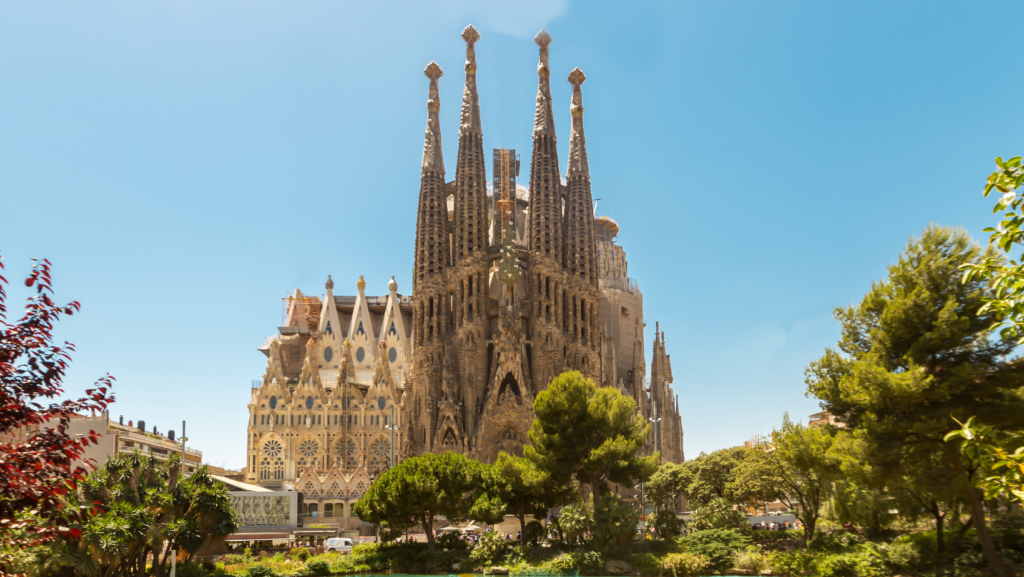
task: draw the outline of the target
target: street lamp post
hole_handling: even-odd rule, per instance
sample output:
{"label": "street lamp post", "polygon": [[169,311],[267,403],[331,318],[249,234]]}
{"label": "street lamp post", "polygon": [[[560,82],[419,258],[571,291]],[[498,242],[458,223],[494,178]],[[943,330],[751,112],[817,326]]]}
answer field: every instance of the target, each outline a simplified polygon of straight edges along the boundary
{"label": "street lamp post", "polygon": [[657,408],[657,402],[653,400],[653,417],[647,419],[654,425],[655,439],[655,451],[659,453],[659,465],[661,461],[659,431],[661,418],[656,415],[658,415]]}
{"label": "street lamp post", "polygon": [[394,435],[397,425],[395,422],[395,409],[393,404],[391,407],[391,419],[388,425],[384,427],[390,430],[390,468],[393,468],[395,464],[394,451]]}

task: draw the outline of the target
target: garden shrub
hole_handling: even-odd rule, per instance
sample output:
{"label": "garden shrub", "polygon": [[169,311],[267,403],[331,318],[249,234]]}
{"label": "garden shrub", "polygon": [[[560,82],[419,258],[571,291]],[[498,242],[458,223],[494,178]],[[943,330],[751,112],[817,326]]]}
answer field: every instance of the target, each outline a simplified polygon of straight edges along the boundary
{"label": "garden shrub", "polygon": [[559,512],[558,519],[558,525],[566,537],[570,544],[575,544],[577,538],[582,538],[583,535],[591,531],[594,527],[594,519],[593,514],[589,507],[583,503],[574,503],[565,507]]}
{"label": "garden shrub", "polygon": [[733,562],[733,566],[744,571],[751,571],[759,574],[759,573],[766,568],[767,564],[766,560],[757,547],[753,546],[749,546],[743,550],[736,552]]}
{"label": "garden shrub", "polygon": [[468,541],[461,539],[461,535],[453,531],[445,533],[440,537],[435,540],[438,547],[445,550],[462,551],[466,550],[470,548],[470,544]]}
{"label": "garden shrub", "polygon": [[640,553],[632,556],[628,561],[634,569],[644,575],[653,575],[659,573],[661,567],[659,558],[651,553]]}
{"label": "garden shrub", "polygon": [[994,517],[991,526],[991,532],[995,547],[1002,553],[1016,563],[1024,563],[1024,509],[1018,506],[1011,506],[1006,510],[1001,512]]}
{"label": "garden shrub", "polygon": [[814,566],[814,557],[806,551],[798,550],[787,552],[773,552],[768,555],[767,561],[773,576],[778,575],[784,577],[793,577],[806,574],[812,570]]}
{"label": "garden shrub", "polygon": [[655,513],[649,523],[654,526],[660,539],[672,539],[678,537],[682,534],[682,521],[679,520],[675,512],[667,509],[664,509]]}
{"label": "garden shrub", "polygon": [[668,555],[661,560],[660,567],[663,575],[671,575],[674,577],[698,577],[702,575],[712,567],[712,564],[706,556],[689,553],[676,553]]}
{"label": "garden shrub", "polygon": [[732,508],[733,504],[723,498],[716,498],[701,506],[694,511],[688,527],[696,531],[702,531],[713,529],[750,530],[750,525],[746,514]]}
{"label": "garden shrub", "polygon": [[883,577],[888,574],[881,556],[870,548],[866,548],[850,553],[827,553],[820,556],[815,563],[817,574],[821,577]]}
{"label": "garden shrub", "polygon": [[296,558],[303,562],[306,561],[309,555],[308,548],[300,547],[290,549],[290,554],[292,558]]}
{"label": "garden shrub", "polygon": [[249,567],[246,573],[246,577],[277,577],[276,573],[271,568],[261,564],[257,564]]}
{"label": "garden shrub", "polygon": [[916,571],[925,571],[933,567],[937,552],[937,539],[934,531],[918,533],[912,533],[899,538],[890,545],[888,555],[889,561],[894,567]]}
{"label": "garden shrub", "polygon": [[685,552],[703,556],[710,562],[710,566],[714,571],[722,573],[731,567],[734,552],[743,549],[749,544],[749,540],[737,531],[721,529],[710,529],[697,532],[680,539],[680,543],[683,547]]}
{"label": "garden shrub", "polygon": [[836,554],[824,554],[817,559],[816,566],[816,571],[819,577],[858,577],[858,564],[854,555],[846,554]]}
{"label": "garden shrub", "polygon": [[504,561],[508,554],[510,549],[510,544],[501,534],[494,532],[489,533],[485,533],[470,553],[471,560],[479,567],[489,567],[500,563]]}
{"label": "garden shrub", "polygon": [[331,574],[330,564],[326,561],[322,560],[318,560],[314,561],[306,562],[306,574],[321,576]]}
{"label": "garden shrub", "polygon": [[539,545],[541,541],[546,536],[547,531],[543,524],[536,520],[533,520],[526,524],[526,532],[523,538],[523,541],[535,546]]}
{"label": "garden shrub", "polygon": [[603,575],[605,563],[603,556],[599,552],[593,551],[577,551],[572,554],[575,560],[576,567],[581,575]]}
{"label": "garden shrub", "polygon": [[542,569],[547,572],[558,573],[564,575],[569,575],[577,573],[581,575],[602,575],[604,572],[604,558],[600,553],[592,551],[577,551],[570,553],[564,553],[557,556],[544,565]]}
{"label": "garden shrub", "polygon": [[864,538],[859,535],[845,531],[830,532],[816,532],[814,537],[808,545],[808,549],[818,552],[830,552],[837,553],[849,550],[856,545],[864,542]]}
{"label": "garden shrub", "polygon": [[550,560],[545,567],[548,571],[563,574],[568,574],[577,572],[576,561],[570,553],[563,553]]}
{"label": "garden shrub", "polygon": [[594,508],[594,523],[590,543],[596,550],[608,553],[618,552],[629,546],[636,535],[636,529],[638,518],[636,511],[630,506],[622,501],[621,496],[614,494],[609,494],[599,498]]}

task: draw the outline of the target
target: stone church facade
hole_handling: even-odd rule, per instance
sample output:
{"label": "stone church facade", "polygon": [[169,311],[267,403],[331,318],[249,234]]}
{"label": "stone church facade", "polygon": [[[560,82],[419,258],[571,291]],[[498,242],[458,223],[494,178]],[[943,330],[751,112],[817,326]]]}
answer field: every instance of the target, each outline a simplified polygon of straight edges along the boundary
{"label": "stone church facade", "polygon": [[644,451],[661,450],[663,461],[683,461],[683,432],[663,332],[656,330],[649,373],[645,356],[643,297],[635,280],[628,278],[625,251],[615,242],[619,224],[607,217],[595,217],[583,121],[582,86],[586,77],[577,67],[567,77],[572,86],[569,157],[564,177],[558,159],[548,57],[550,37],[544,30],[535,39],[540,49],[536,106],[528,186],[516,182],[520,164],[513,150],[492,151],[492,180],[488,182],[476,81],[475,45],[480,36],[472,26],[463,31],[467,55],[454,180],[446,177],[439,120],[441,68],[435,63],[428,64],[428,111],[417,213],[412,296],[401,295],[393,277],[386,296],[367,296],[360,276],[356,296],[335,296],[330,278],[322,296],[305,295],[297,289],[285,300],[282,327],[259,348],[268,357],[266,373],[254,386],[249,404],[247,480],[269,487],[295,488],[321,505],[346,511],[391,460],[428,452],[456,451],[487,463],[502,451],[521,455],[532,419],[532,400],[557,374],[576,369],[601,386],[614,386],[637,401],[639,418],[659,419]]}

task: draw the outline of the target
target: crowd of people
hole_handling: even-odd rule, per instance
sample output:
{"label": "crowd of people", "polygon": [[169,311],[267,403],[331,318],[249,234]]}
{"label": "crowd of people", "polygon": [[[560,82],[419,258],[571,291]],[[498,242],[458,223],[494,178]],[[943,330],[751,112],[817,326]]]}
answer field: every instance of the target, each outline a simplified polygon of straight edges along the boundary
{"label": "crowd of people", "polygon": [[753,524],[752,528],[756,530],[777,531],[787,531],[793,529],[798,529],[802,527],[802,525],[798,519],[791,523],[789,521],[773,522],[758,522]]}

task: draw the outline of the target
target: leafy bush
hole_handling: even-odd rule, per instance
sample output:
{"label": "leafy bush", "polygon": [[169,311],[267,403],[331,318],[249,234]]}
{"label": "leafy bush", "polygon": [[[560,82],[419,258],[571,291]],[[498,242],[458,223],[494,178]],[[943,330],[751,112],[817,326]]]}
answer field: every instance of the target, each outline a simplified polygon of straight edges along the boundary
{"label": "leafy bush", "polygon": [[524,542],[528,543],[535,546],[539,545],[541,541],[545,536],[548,533],[543,524],[535,520],[526,524],[526,533],[523,538]]}
{"label": "leafy bush", "polygon": [[331,572],[330,564],[326,561],[320,560],[315,561],[311,561],[306,564],[306,574],[311,575],[319,575],[317,576],[329,575]]}
{"label": "leafy bush", "polygon": [[445,533],[440,537],[435,540],[438,547],[445,550],[462,551],[469,549],[470,545],[468,541],[461,539],[461,535],[453,531]]}
{"label": "leafy bush", "polygon": [[723,498],[715,498],[697,508],[694,512],[688,527],[696,531],[702,531],[712,529],[740,529],[745,530],[750,528],[747,515],[733,508],[733,504]]}
{"label": "leafy bush", "polygon": [[560,530],[565,533],[567,538],[570,543],[575,543],[577,538],[582,538],[582,536],[594,528],[594,520],[593,515],[588,506],[583,503],[575,503],[564,507],[559,513],[558,518]]}
{"label": "leafy bush", "polygon": [[296,558],[303,562],[306,561],[309,555],[308,548],[299,547],[297,548],[291,548],[290,553],[291,557]]}
{"label": "leafy bush", "polygon": [[501,534],[494,532],[490,533],[485,533],[481,538],[470,554],[470,558],[477,566],[484,567],[488,567],[503,562],[509,553],[510,545]]}
{"label": "leafy bush", "polygon": [[577,571],[576,562],[572,555],[568,553],[564,553],[557,556],[548,562],[545,567],[548,571],[555,572],[562,574],[568,574]]}
{"label": "leafy bush", "polygon": [[657,531],[658,536],[662,539],[671,539],[680,536],[682,532],[682,523],[678,518],[675,512],[667,509],[664,509],[655,513],[650,521]]}
{"label": "leafy bush", "polygon": [[257,564],[249,567],[246,573],[246,577],[277,577],[276,573],[269,567],[261,564]]}
{"label": "leafy bush", "polygon": [[825,554],[819,558],[816,564],[816,568],[817,574],[821,577],[858,577],[858,565],[855,556],[846,554]]}
{"label": "leafy bush", "polygon": [[993,541],[997,549],[1016,563],[1024,563],[1024,509],[1011,505],[1008,509],[995,516],[991,525]]}
{"label": "leafy bush", "polygon": [[620,495],[610,494],[601,497],[597,502],[594,509],[594,521],[592,537],[590,541],[595,549],[608,553],[617,552],[628,546],[635,536],[638,516],[635,510],[627,504],[623,503]]}
{"label": "leafy bush", "polygon": [[589,551],[578,551],[571,553],[563,553],[554,558],[543,567],[545,571],[566,575],[570,575],[576,573],[583,575],[600,575],[604,573],[604,560],[600,553]]}
{"label": "leafy bush", "polygon": [[808,549],[818,552],[831,552],[836,553],[848,551],[856,545],[864,542],[864,538],[857,534],[844,531],[838,531],[833,533],[823,532],[816,532],[814,537],[808,545]]}
{"label": "leafy bush", "polygon": [[660,560],[653,553],[640,553],[632,556],[629,561],[635,570],[644,575],[651,575],[659,573],[661,567]]}
{"label": "leafy bush", "polygon": [[678,553],[668,555],[661,560],[660,566],[663,574],[678,577],[698,577],[706,572],[712,565],[710,561],[704,556],[690,553]]}
{"label": "leafy bush", "polygon": [[752,571],[758,574],[767,567],[767,561],[758,548],[753,546],[748,546],[746,549],[736,552],[733,562],[734,567],[747,571]]}
{"label": "leafy bush", "polygon": [[899,538],[890,545],[889,552],[889,560],[892,565],[898,568],[907,569],[915,571],[925,571],[932,568],[937,553],[937,539],[934,531],[922,533],[913,533]]}
{"label": "leafy bush", "polygon": [[768,547],[777,547],[784,543],[794,543],[803,539],[805,533],[800,529],[793,529],[784,531],[752,530],[750,534],[751,541],[756,544]]}
{"label": "leafy bush", "polygon": [[577,551],[572,554],[575,560],[576,567],[581,575],[600,575],[604,573],[605,561],[600,553],[593,551]]}
{"label": "leafy bush", "polygon": [[715,571],[721,573],[730,568],[734,552],[745,548],[749,543],[748,539],[737,531],[720,529],[711,529],[697,532],[680,539],[680,542],[686,552],[691,554],[704,556],[710,563],[710,567]]}
{"label": "leafy bush", "polygon": [[769,567],[773,575],[778,575],[784,577],[793,577],[805,574],[811,571],[814,566],[814,560],[813,556],[805,551],[799,551],[787,552],[773,552],[769,554],[767,559]]}

